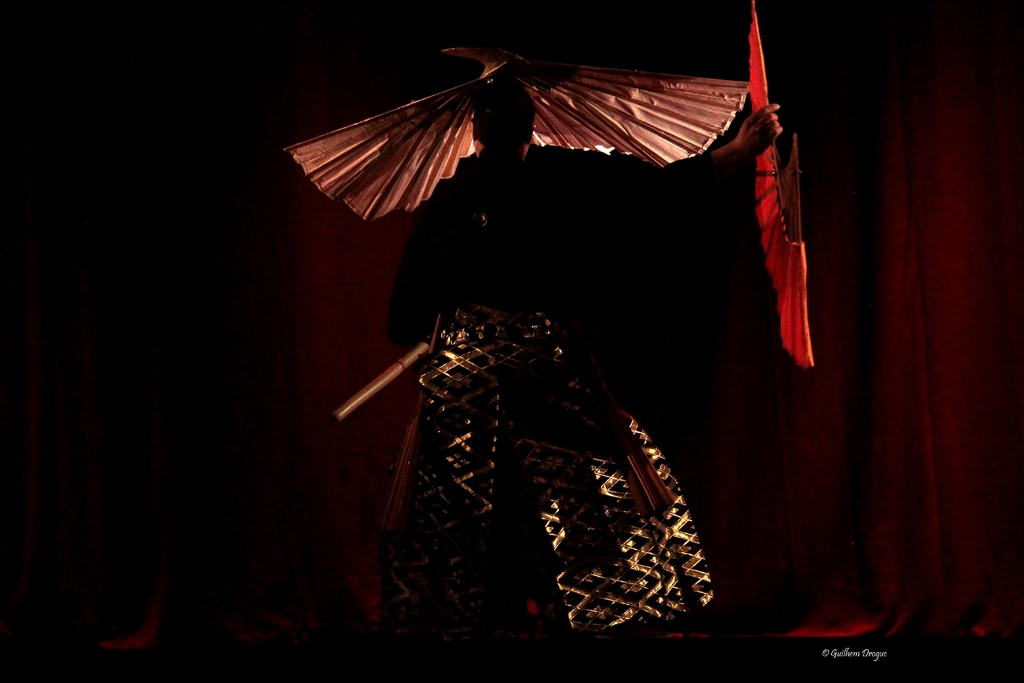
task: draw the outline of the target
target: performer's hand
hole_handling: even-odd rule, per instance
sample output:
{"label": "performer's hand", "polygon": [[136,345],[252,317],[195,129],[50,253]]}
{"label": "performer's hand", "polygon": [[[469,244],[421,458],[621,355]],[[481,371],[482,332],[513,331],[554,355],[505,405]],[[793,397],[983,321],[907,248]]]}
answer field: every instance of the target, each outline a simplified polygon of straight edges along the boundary
{"label": "performer's hand", "polygon": [[714,180],[721,180],[752,160],[767,149],[782,131],[776,112],[780,107],[776,104],[769,104],[755,112],[745,120],[735,138],[727,144],[711,152]]}
{"label": "performer's hand", "polygon": [[778,104],[768,104],[752,114],[743,123],[735,140],[742,152],[751,159],[763,153],[774,141],[782,131],[776,112],[781,108]]}

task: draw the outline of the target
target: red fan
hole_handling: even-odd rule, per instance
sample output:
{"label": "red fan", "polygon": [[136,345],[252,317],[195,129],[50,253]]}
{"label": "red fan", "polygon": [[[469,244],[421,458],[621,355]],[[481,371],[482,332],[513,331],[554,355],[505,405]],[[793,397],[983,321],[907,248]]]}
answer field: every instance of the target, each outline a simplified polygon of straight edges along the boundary
{"label": "red fan", "polygon": [[[792,136],[792,149],[788,163],[783,166],[775,143],[757,158],[756,194],[757,202],[756,209],[762,232],[762,243],[766,258],[766,265],[778,296],[777,308],[780,318],[780,328],[783,345],[799,366],[806,368],[814,365],[808,322],[806,282],[806,257],[801,228],[799,171],[797,136]],[[769,103],[764,61],[754,0],[751,1],[752,21],[749,37],[750,51],[750,82],[749,86],[752,110],[756,111]]]}

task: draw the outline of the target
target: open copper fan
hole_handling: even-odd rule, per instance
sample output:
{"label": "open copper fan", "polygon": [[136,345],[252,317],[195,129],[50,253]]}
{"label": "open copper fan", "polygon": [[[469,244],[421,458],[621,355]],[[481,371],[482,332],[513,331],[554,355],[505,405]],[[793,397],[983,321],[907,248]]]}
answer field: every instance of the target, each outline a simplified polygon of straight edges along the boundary
{"label": "open copper fan", "polygon": [[352,125],[287,148],[311,180],[329,197],[343,200],[357,213],[370,221],[397,208],[412,210],[430,195],[439,180],[453,176],[459,160],[473,153],[472,117],[474,93],[495,76],[516,77],[533,99],[537,110],[533,144],[609,152],[615,149],[661,166],[702,153],[727,128],[745,102],[748,84],[741,82],[529,61],[516,55],[494,48],[456,48],[444,50],[448,54],[476,59],[484,65],[483,73],[475,80]]}

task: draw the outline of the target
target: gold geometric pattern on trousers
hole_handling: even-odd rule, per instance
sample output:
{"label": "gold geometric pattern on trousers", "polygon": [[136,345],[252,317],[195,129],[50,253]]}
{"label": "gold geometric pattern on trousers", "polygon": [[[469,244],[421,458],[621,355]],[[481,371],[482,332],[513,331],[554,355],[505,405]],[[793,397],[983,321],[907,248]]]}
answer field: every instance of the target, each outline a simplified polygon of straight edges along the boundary
{"label": "gold geometric pattern on trousers", "polygon": [[677,500],[669,509],[655,516],[637,515],[615,447],[615,440],[581,363],[569,360],[562,332],[541,314],[521,315],[475,307],[459,311],[442,337],[452,345],[430,359],[419,381],[426,397],[423,443],[409,532],[383,537],[384,584],[381,627],[393,632],[452,637],[487,636],[515,630],[515,609],[524,595],[536,601],[549,623],[567,623],[575,630],[596,631],[628,621],[664,620],[713,599],[707,567],[691,517],[662,455],[634,420],[629,427]]}

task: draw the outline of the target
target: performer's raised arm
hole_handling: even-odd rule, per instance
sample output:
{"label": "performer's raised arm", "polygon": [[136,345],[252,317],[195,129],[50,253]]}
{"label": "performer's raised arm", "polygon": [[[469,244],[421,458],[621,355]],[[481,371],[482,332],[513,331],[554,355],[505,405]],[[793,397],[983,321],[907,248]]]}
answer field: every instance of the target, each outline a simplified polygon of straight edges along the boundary
{"label": "performer's raised arm", "polygon": [[782,131],[776,112],[780,109],[779,104],[768,104],[754,113],[744,121],[736,137],[727,144],[711,152],[714,180],[721,180],[753,160],[770,146]]}

